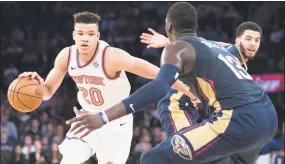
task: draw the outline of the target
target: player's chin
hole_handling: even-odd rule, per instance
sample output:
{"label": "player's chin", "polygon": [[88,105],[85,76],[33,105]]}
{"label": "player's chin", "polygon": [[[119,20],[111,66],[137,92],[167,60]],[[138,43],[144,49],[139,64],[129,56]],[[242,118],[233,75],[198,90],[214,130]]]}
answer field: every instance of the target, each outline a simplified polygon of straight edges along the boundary
{"label": "player's chin", "polygon": [[254,59],[256,56],[256,52],[252,53],[251,51],[250,53],[246,53],[246,58],[250,60]]}
{"label": "player's chin", "polygon": [[79,51],[80,54],[88,54],[92,51],[88,48],[80,48]]}

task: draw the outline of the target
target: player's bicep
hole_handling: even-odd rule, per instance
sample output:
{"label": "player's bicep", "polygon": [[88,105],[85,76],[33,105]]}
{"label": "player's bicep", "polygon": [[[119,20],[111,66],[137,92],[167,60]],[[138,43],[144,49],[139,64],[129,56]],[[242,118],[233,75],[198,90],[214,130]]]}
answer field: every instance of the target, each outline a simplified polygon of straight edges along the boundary
{"label": "player's bicep", "polygon": [[120,49],[116,49],[114,53],[113,51],[113,54],[117,54],[116,57],[113,57],[112,64],[114,68],[116,71],[120,71],[123,70],[140,76],[153,79],[157,74],[159,70],[159,68],[152,64],[142,59],[132,56],[128,53],[125,51]]}
{"label": "player's bicep", "polygon": [[62,82],[65,75],[67,71],[68,53],[68,48],[66,48],[62,50],[56,58],[54,64],[54,68],[51,70],[46,78],[44,85],[47,87],[50,94],[53,95],[54,93],[58,88]]}
{"label": "player's bicep", "polygon": [[113,50],[114,52],[112,53],[117,54],[116,57],[113,57],[113,60],[112,60],[114,64],[115,69],[118,71],[125,70],[123,71],[128,71],[132,70],[135,66],[136,62],[136,58],[130,55],[130,54],[123,50],[119,49],[115,49]]}

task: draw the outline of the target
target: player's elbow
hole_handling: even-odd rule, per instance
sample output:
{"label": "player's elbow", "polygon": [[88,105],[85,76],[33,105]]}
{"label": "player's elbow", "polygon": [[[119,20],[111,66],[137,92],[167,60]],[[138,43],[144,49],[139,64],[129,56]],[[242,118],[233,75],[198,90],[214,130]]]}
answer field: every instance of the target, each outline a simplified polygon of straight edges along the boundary
{"label": "player's elbow", "polygon": [[43,100],[46,101],[51,99],[52,95],[52,94],[45,92],[43,95]]}
{"label": "player's elbow", "polygon": [[52,96],[50,95],[44,95],[43,98],[44,101],[50,100]]}

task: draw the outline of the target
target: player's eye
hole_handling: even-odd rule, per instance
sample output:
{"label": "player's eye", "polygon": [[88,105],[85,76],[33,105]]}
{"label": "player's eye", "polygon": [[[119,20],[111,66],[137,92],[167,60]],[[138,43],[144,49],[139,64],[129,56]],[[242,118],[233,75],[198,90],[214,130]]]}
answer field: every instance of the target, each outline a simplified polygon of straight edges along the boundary
{"label": "player's eye", "polygon": [[80,36],[84,35],[82,33],[78,33],[79,37]]}
{"label": "player's eye", "polygon": [[89,34],[89,36],[94,36],[94,34]]}

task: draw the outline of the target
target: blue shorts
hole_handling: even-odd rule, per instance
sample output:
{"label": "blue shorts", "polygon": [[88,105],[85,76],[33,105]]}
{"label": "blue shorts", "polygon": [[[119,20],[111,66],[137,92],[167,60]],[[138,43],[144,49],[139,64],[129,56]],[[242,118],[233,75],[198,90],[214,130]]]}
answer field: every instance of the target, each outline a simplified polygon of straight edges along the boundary
{"label": "blue shorts", "polygon": [[[276,133],[278,122],[276,112],[274,106],[267,96],[266,96],[265,100],[231,109],[218,111],[212,114],[209,119],[204,120],[202,123],[183,127],[181,125],[183,122],[175,120],[175,117],[170,117],[172,118],[177,131],[164,142],[153,148],[142,156],[141,160],[141,164],[173,164],[177,163],[182,164],[208,164],[226,162],[229,160],[229,156],[239,153],[246,152],[253,152],[260,149],[270,141]],[[161,107],[159,110],[159,115],[162,116],[161,121],[165,120],[165,115],[162,106],[167,100],[162,100],[159,105]],[[168,127],[167,122],[162,124],[164,127]],[[185,112],[182,110],[185,116]]]}
{"label": "blue shorts", "polygon": [[196,122],[199,116],[197,111],[194,108],[189,98],[185,95],[175,90],[171,89],[165,97],[159,102],[157,107],[159,119],[161,123],[162,127],[166,132],[168,136],[172,136],[173,135],[178,131],[185,127],[193,126],[197,124]]}

